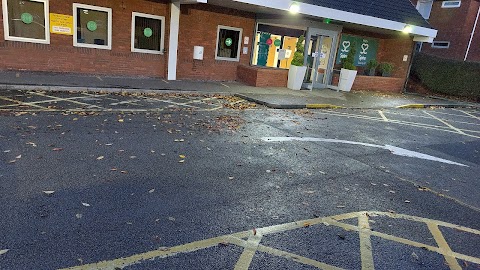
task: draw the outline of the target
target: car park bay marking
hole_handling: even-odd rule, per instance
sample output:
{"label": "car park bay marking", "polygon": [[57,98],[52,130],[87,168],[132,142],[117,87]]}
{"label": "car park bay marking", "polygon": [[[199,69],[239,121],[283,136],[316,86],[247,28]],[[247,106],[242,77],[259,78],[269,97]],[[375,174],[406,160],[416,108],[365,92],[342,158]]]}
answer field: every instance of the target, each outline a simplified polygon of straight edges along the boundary
{"label": "car park bay marking", "polygon": [[[331,270],[337,270],[341,268],[293,253],[266,246],[261,244],[262,236],[291,231],[303,228],[307,229],[312,227],[333,226],[351,232],[360,233],[360,251],[362,269],[374,269],[373,258],[376,253],[369,253],[376,248],[369,240],[371,236],[379,237],[385,240],[423,249],[430,252],[434,252],[444,256],[450,269],[459,269],[457,259],[476,264],[480,264],[480,258],[456,252],[451,250],[439,227],[449,228],[459,232],[480,236],[480,231],[475,229],[440,221],[413,216],[387,212],[367,211],[362,211],[326,217],[322,217],[259,228],[254,231],[250,230],[194,242],[169,248],[159,249],[127,257],[66,268],[62,270],[77,270],[120,269],[141,263],[147,260],[163,259],[184,253],[188,253],[220,245],[234,245],[244,249],[244,255],[259,252],[265,253],[322,269]],[[431,233],[423,236],[427,238],[433,237],[439,246],[434,246],[387,234],[370,228],[370,224],[376,217],[402,220],[425,225]],[[248,269],[252,262],[248,257],[248,261],[243,259],[246,255],[237,260],[237,266],[242,263],[242,267],[236,269]],[[350,219],[358,219],[357,226],[342,222]],[[382,250],[383,253],[388,251]]]}
{"label": "car park bay marking", "polygon": [[444,124],[453,130],[457,131],[459,134],[466,135],[466,133],[450,124],[447,122],[429,113],[425,111],[422,111],[426,114],[435,119]]}
{"label": "car park bay marking", "polygon": [[309,137],[263,137],[262,140],[268,142],[290,142],[294,141],[309,142],[314,142],[337,143],[354,145],[358,145],[388,150],[395,155],[416,158],[433,161],[454,165],[466,167],[470,167],[467,165],[448,160],[417,152],[389,145],[378,145],[351,141],[334,139],[317,138]]}

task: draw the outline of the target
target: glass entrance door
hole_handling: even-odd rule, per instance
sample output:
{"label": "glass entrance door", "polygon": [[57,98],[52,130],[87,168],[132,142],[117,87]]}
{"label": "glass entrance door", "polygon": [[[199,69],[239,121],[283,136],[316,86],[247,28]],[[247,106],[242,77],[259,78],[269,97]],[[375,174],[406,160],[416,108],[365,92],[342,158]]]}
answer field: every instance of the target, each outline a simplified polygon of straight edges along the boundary
{"label": "glass entrance door", "polygon": [[305,78],[305,82],[310,90],[315,88],[318,89],[327,88],[327,86],[331,84],[331,81],[333,69],[332,53],[333,49],[333,38],[329,36],[320,35],[310,37],[310,45],[308,51],[308,64],[307,73]]}
{"label": "glass entrance door", "polygon": [[312,88],[322,89],[326,87],[331,84],[333,68],[332,53],[333,38],[328,36],[317,36],[317,44],[316,49],[314,53],[315,59],[312,70],[313,75],[312,78]]}

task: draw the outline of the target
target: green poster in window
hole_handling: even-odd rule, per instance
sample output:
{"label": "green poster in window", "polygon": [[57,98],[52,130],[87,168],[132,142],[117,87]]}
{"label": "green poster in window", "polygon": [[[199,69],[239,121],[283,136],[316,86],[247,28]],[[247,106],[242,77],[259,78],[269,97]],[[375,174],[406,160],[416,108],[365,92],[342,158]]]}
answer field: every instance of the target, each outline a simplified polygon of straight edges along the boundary
{"label": "green poster in window", "polygon": [[144,29],[144,36],[147,37],[151,37],[153,35],[153,31],[152,29],[147,27],[147,28]]}
{"label": "green poster in window", "polygon": [[377,39],[361,37],[349,35],[342,35],[337,55],[337,59],[336,63],[340,64],[342,59],[346,58],[351,48],[354,44],[356,49],[355,62],[354,61],[355,66],[366,66],[369,60],[378,58],[377,57],[378,48],[379,44]]}
{"label": "green poster in window", "polygon": [[21,16],[21,21],[26,24],[31,24],[33,21],[33,16],[29,13],[22,13]]}
{"label": "green poster in window", "polygon": [[94,21],[90,21],[88,22],[87,23],[87,29],[92,32],[97,30],[97,23]]}
{"label": "green poster in window", "polygon": [[279,47],[281,44],[281,40],[277,39],[274,41],[274,45],[277,47]]}
{"label": "green poster in window", "polygon": [[225,43],[228,47],[232,45],[233,43],[232,39],[231,38],[227,38],[225,41]]}

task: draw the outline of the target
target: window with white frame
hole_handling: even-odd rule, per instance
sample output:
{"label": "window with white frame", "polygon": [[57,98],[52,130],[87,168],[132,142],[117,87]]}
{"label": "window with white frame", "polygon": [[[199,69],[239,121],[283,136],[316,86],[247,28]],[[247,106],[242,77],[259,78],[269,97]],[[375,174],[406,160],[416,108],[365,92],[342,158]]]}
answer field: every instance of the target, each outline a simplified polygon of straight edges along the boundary
{"label": "window with white frame", "polygon": [[132,52],[162,54],[164,49],[164,43],[165,17],[134,12],[132,14],[132,42],[131,46]]}
{"label": "window with white frame", "polygon": [[418,0],[417,5],[417,9],[424,19],[429,19],[431,13],[433,2],[433,0]]}
{"label": "window with white frame", "polygon": [[19,41],[26,42],[49,44],[50,42],[49,27],[49,0],[2,0],[5,40]]}
{"label": "window with white frame", "polygon": [[443,8],[459,8],[461,5],[461,1],[444,1],[443,0],[441,8],[442,7]]}
{"label": "window with white frame", "polygon": [[450,42],[448,41],[434,41],[432,44],[432,48],[447,49],[450,47]]}
{"label": "window with white frame", "polygon": [[79,47],[83,47],[103,49],[111,49],[112,37],[112,12],[111,8],[107,8],[88,5],[78,4],[73,4],[74,24],[74,46]]}
{"label": "window with white frame", "polygon": [[215,59],[218,60],[235,61],[239,61],[240,57],[241,42],[242,36],[242,28],[237,28],[219,25],[217,31],[217,40],[216,55]]}

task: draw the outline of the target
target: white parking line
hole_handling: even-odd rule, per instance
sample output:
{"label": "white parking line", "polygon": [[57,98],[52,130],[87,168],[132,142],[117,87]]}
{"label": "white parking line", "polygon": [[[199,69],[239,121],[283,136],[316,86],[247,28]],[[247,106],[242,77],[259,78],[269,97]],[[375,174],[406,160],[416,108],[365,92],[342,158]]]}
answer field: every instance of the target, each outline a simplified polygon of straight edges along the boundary
{"label": "white parking line", "polygon": [[450,128],[456,131],[460,134],[464,135],[468,135],[466,133],[450,124],[447,122],[429,113],[425,111],[422,111],[426,114],[430,116],[435,119],[444,124]]}
{"label": "white parking line", "polygon": [[389,121],[387,117],[384,115],[383,111],[379,110],[378,111],[378,112],[384,121],[387,122]]}

